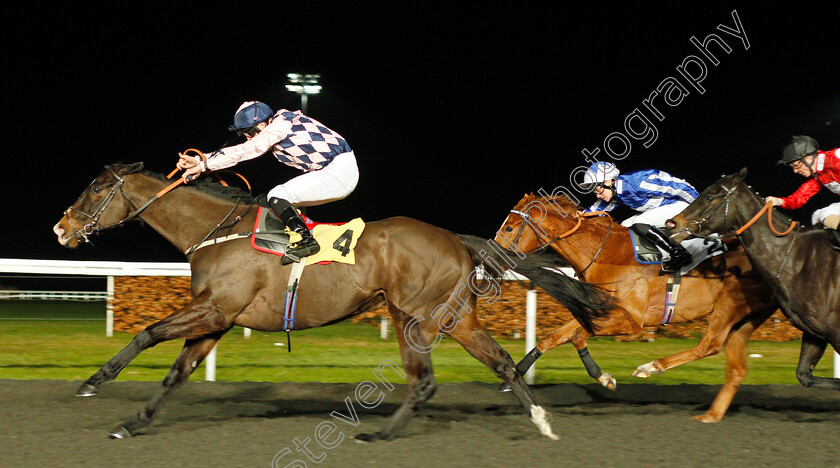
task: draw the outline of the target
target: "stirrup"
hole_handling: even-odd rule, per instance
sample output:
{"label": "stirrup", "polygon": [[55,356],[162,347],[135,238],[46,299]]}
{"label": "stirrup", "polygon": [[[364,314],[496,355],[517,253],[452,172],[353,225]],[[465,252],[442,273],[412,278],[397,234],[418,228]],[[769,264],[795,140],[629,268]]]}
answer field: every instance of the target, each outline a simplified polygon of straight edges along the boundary
{"label": "stirrup", "polygon": [[311,236],[302,240],[288,247],[284,254],[294,261],[297,262],[304,258],[315,254],[320,251],[320,246],[316,240]]}
{"label": "stirrup", "polygon": [[661,267],[663,273],[673,273],[677,271],[682,267],[689,264],[692,259],[691,255],[683,248],[679,246],[681,248],[676,248],[669,252],[670,260],[662,262]]}

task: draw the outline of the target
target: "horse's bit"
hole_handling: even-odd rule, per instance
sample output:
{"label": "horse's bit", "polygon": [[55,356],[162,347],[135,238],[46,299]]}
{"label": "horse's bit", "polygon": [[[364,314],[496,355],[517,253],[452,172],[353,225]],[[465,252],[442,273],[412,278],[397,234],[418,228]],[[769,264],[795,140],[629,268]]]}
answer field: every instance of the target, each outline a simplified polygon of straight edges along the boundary
{"label": "horse's bit", "polygon": [[[125,177],[121,177],[115,172],[109,168],[112,174],[117,180],[112,186],[107,196],[97,205],[92,214],[87,213],[77,208],[70,206],[64,213],[74,237],[79,237],[85,242],[92,243],[89,236],[100,231],[121,225],[140,213],[139,212],[121,189],[125,181]],[[98,223],[100,218],[115,196],[118,189],[134,211],[129,217],[117,223],[106,226],[100,226]],[[90,222],[84,225],[80,231],[76,229],[70,219],[69,214],[72,210],[88,218]]]}

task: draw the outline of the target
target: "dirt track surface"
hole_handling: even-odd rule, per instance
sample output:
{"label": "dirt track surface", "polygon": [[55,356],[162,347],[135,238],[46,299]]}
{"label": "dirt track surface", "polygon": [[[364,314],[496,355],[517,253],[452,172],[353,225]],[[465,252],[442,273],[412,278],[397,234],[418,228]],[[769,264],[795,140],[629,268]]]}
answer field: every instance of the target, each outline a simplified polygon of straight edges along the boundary
{"label": "dirt track surface", "polygon": [[[154,382],[117,382],[104,385],[99,395],[87,399],[73,396],[81,382],[0,380],[0,467],[36,466],[45,467],[155,466],[190,467],[270,467],[275,456],[288,446],[292,452],[276,461],[275,466],[351,466],[424,467],[455,466],[698,466],[803,466],[840,467],[840,396],[838,392],[780,385],[742,387],[729,413],[720,424],[702,424],[689,418],[706,409],[719,387],[698,385],[661,386],[640,384],[620,386],[614,393],[595,385],[548,385],[534,388],[539,402],[551,412],[552,426],[561,439],[555,442],[541,435],[510,394],[498,394],[494,385],[481,383],[443,384],[397,441],[360,444],[353,439],[354,434],[377,431],[405,396],[406,386],[397,386],[378,406],[367,410],[355,402],[355,384],[190,382],[174,393],[154,423],[133,439],[109,440],[107,432],[139,410],[161,384]],[[338,430],[321,439],[336,445],[325,450],[313,440],[316,429],[324,420],[334,423]],[[348,414],[345,399],[351,397],[359,420],[357,427],[330,416],[332,411]],[[311,439],[307,447],[320,463],[308,459],[295,447],[294,439]],[[339,431],[347,437],[338,443]]]}

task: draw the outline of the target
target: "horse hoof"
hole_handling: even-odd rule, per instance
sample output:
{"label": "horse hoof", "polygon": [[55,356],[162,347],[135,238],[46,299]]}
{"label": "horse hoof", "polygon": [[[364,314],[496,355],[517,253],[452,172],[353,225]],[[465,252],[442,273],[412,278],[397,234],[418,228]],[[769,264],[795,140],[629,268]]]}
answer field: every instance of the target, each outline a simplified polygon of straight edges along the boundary
{"label": "horse hoof", "polygon": [[130,431],[123,426],[119,426],[108,435],[112,439],[124,439],[132,437]]}
{"label": "horse hoof", "polygon": [[608,390],[615,391],[617,386],[617,382],[615,378],[611,374],[607,373],[603,373],[598,379],[602,386],[608,389]]}
{"label": "horse hoof", "polygon": [[391,440],[391,437],[387,436],[381,432],[376,432],[374,433],[366,433],[358,434],[355,438],[357,442],[374,442],[380,440]]}
{"label": "horse hoof", "polygon": [[507,382],[503,382],[499,387],[497,391],[500,392],[509,392],[512,390],[510,386]]}
{"label": "horse hoof", "polygon": [[721,418],[717,417],[714,416],[708,413],[703,413],[705,414],[694,416],[692,417],[692,421],[693,420],[705,423],[715,423],[719,422]]}
{"label": "horse hoof", "polygon": [[648,378],[652,375],[658,375],[664,373],[664,370],[657,368],[654,363],[654,361],[641,365],[634,371],[632,375],[636,377],[643,378]]}
{"label": "horse hoof", "polygon": [[90,397],[96,395],[98,392],[98,388],[88,383],[83,383],[79,388],[75,394],[75,396],[80,397]]}

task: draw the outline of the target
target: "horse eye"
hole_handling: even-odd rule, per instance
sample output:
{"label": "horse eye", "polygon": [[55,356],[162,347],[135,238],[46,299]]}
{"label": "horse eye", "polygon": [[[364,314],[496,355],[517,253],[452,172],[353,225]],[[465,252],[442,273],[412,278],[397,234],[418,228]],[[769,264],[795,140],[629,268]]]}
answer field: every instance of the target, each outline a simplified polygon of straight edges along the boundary
{"label": "horse eye", "polygon": [[710,202],[713,201],[714,197],[710,196],[708,196],[707,195],[706,200]]}
{"label": "horse eye", "polygon": [[91,191],[96,194],[100,193],[102,189],[101,187],[97,186],[96,187],[92,187]]}
{"label": "horse eye", "polygon": [[507,226],[505,229],[506,232],[512,232],[513,230],[514,229],[510,226]]}

